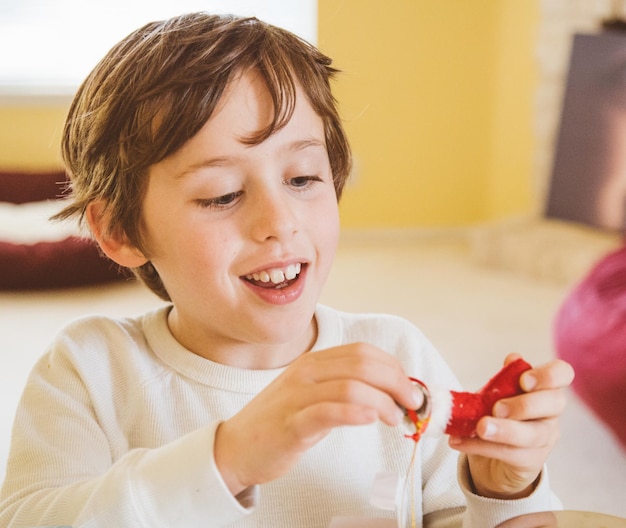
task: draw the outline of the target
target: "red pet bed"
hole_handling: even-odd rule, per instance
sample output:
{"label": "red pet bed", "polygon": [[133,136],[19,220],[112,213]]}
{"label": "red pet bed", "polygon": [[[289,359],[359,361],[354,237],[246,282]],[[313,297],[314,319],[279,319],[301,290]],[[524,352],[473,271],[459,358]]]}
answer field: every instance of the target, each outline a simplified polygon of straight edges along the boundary
{"label": "red pet bed", "polygon": [[0,260],[0,290],[21,290],[59,288],[109,282],[127,277],[117,265],[101,254],[95,244],[88,238],[81,236],[76,228],[61,227],[47,221],[46,213],[56,211],[67,178],[63,171],[36,173],[14,172],[0,172]]}
{"label": "red pet bed", "polygon": [[584,402],[609,426],[626,449],[626,246],[603,258],[575,288],[565,300],[556,316],[555,325],[555,342],[557,354],[572,365],[577,373],[572,387]]}

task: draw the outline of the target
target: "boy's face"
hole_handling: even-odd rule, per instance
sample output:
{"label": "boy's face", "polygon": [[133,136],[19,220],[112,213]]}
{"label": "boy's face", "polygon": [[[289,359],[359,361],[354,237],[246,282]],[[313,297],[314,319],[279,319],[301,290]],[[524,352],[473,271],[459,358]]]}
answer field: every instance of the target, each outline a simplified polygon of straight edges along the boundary
{"label": "boy's face", "polygon": [[142,218],[150,259],[160,275],[174,304],[168,321],[176,338],[193,352],[219,362],[250,368],[270,368],[285,365],[310,347],[316,335],[313,313],[333,260],[339,233],[338,208],[326,146],[323,123],[299,88],[294,114],[287,125],[258,145],[246,145],[242,140],[266,126],[274,110],[263,82],[252,73],[245,73],[230,84],[214,114],[196,136],[173,155],[151,167]]}

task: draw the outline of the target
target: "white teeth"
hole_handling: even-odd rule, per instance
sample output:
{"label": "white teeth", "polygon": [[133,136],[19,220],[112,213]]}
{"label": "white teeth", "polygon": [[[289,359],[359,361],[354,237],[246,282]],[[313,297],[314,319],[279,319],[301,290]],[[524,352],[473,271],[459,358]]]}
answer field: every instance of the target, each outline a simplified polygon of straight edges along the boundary
{"label": "white teeth", "polygon": [[285,272],[285,276],[287,280],[291,280],[295,278],[298,274],[300,265],[298,264],[296,268],[296,265],[289,265],[286,270]]}
{"label": "white teeth", "polygon": [[246,278],[250,280],[260,281],[264,283],[272,282],[274,284],[279,284],[287,280],[292,280],[296,278],[301,271],[301,264],[299,263],[288,265],[285,269],[273,269],[252,274],[247,275]]}
{"label": "white teeth", "polygon": [[277,284],[281,283],[285,281],[285,275],[282,270],[278,270],[274,269],[276,270],[271,270],[270,274],[270,278],[273,283]]}

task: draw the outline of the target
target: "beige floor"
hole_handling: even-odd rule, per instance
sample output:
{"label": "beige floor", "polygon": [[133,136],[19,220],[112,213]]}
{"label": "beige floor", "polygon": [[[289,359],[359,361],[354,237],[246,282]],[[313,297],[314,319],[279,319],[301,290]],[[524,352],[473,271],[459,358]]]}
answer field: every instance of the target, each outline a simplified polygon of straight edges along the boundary
{"label": "beige floor", "polygon": [[[535,364],[552,358],[551,323],[555,311],[569,287],[567,283],[535,278],[527,274],[479,265],[462,237],[393,237],[369,235],[343,238],[335,266],[322,300],[337,308],[360,312],[379,311],[399,314],[417,323],[452,365],[467,389],[477,389],[498,369],[506,353],[518,352]],[[131,315],[158,305],[159,301],[141,286],[116,284],[111,286],[40,293],[0,293],[0,402],[0,479],[4,472],[10,426],[19,395],[30,367],[57,330],[71,318],[93,312],[115,315]],[[548,461],[554,488],[568,509],[599,511],[626,517],[626,452],[617,445],[608,432],[571,393],[569,406],[562,420],[562,439]]]}

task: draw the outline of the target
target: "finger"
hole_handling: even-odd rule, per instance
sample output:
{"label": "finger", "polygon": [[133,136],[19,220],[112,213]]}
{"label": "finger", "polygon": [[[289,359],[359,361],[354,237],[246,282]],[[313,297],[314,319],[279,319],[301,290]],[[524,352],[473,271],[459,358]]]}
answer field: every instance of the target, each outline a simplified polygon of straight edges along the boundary
{"label": "finger", "polygon": [[[507,424],[492,418],[484,418],[477,429],[478,436],[471,438],[450,437],[449,443],[452,448],[470,455],[475,455],[497,460],[519,468],[540,467],[548,454],[558,439],[559,433],[557,425],[548,421],[536,423],[529,427],[530,423],[511,422]],[[524,424],[528,427],[519,427]],[[515,425],[512,428],[507,425]]]}
{"label": "finger", "polygon": [[[540,458],[531,450],[494,442],[488,442],[478,437],[472,438],[460,438],[450,437],[449,444],[451,448],[464,453],[470,456],[478,456],[495,461],[496,460],[514,467],[523,468],[535,465],[539,465],[539,463],[534,464],[535,458]],[[543,454],[544,450],[538,450],[538,452]]]}
{"label": "finger", "polygon": [[571,365],[563,360],[558,359],[539,367],[524,372],[520,378],[520,385],[526,392],[530,391],[544,389],[563,388],[569,386],[572,382],[574,378],[574,371]]}
{"label": "finger", "polygon": [[541,449],[551,447],[556,441],[559,435],[558,421],[554,418],[547,418],[542,420],[526,421],[521,421],[501,419],[492,417],[484,417],[477,424],[476,432],[479,439],[487,440],[491,443],[499,444],[514,448],[524,448]]}
{"label": "finger", "polygon": [[328,350],[308,355],[308,361],[301,367],[305,371],[304,376],[309,382],[319,383],[336,380],[357,380],[375,387],[391,396],[393,400],[405,408],[416,409],[422,405],[423,395],[410,381],[397,358],[373,346],[363,343],[357,343],[351,345]]}
{"label": "finger", "polygon": [[503,399],[496,402],[492,410],[493,416],[499,418],[506,418],[523,421],[557,417],[562,413],[566,406],[567,401],[564,392],[560,389],[552,389],[548,390],[536,391],[509,398]]}
{"label": "finger", "polygon": [[330,360],[340,361],[345,360],[360,360],[369,361],[383,365],[398,367],[399,363],[396,357],[371,344],[362,342],[357,342],[323,350],[300,357],[304,359],[319,360],[325,361]]}
{"label": "finger", "polygon": [[363,343],[357,343],[335,348],[302,356],[303,368],[312,382],[320,382],[334,379],[355,378],[366,380],[374,376],[378,373],[384,376],[398,377],[405,377],[401,367],[396,358],[370,345]]}
{"label": "finger", "polygon": [[293,416],[294,429],[301,440],[311,444],[316,442],[333,428],[347,425],[352,426],[366,425],[376,422],[378,418],[378,414],[373,408],[349,403],[328,401],[324,401],[301,410]]}
{"label": "finger", "polygon": [[[317,384],[314,391],[309,391],[307,395],[302,397],[302,408],[316,408],[319,413],[325,409],[324,403],[342,404],[370,410],[366,423],[379,419],[388,425],[395,426],[399,424],[403,418],[403,414],[392,397],[387,393],[375,387],[357,380],[347,379],[339,379]],[[347,417],[345,422],[337,425],[354,425],[352,417]]]}
{"label": "finger", "polygon": [[516,353],[510,353],[505,357],[504,364],[505,368],[507,366],[518,359],[521,359],[522,357],[520,354]]}

